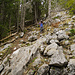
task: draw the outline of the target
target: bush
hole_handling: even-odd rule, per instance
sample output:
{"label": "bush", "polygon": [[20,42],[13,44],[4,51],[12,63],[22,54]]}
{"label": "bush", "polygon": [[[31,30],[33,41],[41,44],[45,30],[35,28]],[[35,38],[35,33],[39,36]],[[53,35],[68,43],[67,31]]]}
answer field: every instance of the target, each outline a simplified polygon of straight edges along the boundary
{"label": "bush", "polygon": [[71,36],[75,35],[75,29],[72,29],[70,30],[71,34],[70,33]]}

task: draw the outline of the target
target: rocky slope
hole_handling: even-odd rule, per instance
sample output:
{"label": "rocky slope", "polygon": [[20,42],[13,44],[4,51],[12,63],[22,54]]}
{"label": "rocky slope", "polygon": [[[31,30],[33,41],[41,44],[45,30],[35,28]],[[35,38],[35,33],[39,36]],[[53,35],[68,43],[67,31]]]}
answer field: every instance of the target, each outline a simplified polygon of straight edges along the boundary
{"label": "rocky slope", "polygon": [[[59,12],[54,16],[53,17],[53,22],[52,26],[47,25],[47,21],[45,21],[46,25],[45,23],[44,28],[45,28],[43,33],[38,32],[40,31],[31,31],[27,34],[29,35],[28,37],[28,41],[24,41],[23,39],[19,40],[21,44],[17,44],[20,46],[18,49],[14,48],[14,50],[12,54],[8,54],[6,58],[1,61],[0,66],[0,71],[1,75],[75,75],[75,32],[72,36],[72,32],[71,34],[70,30],[75,28],[75,16],[72,16],[68,15],[66,11],[61,11],[63,12]],[[3,49],[1,46],[0,55],[1,55],[4,50],[7,49],[8,49],[9,46],[13,46],[10,44],[8,44],[3,47]],[[25,33],[20,33],[21,36],[20,37],[22,38],[24,34]],[[36,28],[33,28],[36,30],[37,26]],[[27,37],[26,35],[25,37]],[[17,36],[16,38],[18,38]]]}

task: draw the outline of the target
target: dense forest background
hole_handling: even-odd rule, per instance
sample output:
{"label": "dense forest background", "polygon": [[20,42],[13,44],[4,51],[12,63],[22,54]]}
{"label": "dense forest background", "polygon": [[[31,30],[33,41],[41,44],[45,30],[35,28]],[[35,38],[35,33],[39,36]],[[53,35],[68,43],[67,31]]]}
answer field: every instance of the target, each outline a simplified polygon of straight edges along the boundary
{"label": "dense forest background", "polygon": [[[24,27],[26,26],[25,23],[25,21],[33,21],[33,23],[37,24],[37,21],[41,20],[39,19],[47,18],[51,18],[51,17],[50,13],[53,12],[58,11],[58,9],[65,8],[63,9],[68,10],[71,15],[75,14],[75,0],[0,0],[0,39],[1,39],[15,32],[24,31],[25,31]],[[51,20],[50,21],[51,23]]]}

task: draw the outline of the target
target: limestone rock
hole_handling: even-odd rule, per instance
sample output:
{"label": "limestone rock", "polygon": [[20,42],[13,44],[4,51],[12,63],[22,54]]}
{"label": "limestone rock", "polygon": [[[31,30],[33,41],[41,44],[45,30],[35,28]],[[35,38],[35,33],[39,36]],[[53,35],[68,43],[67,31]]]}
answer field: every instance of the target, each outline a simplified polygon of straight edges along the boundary
{"label": "limestone rock", "polygon": [[37,36],[35,35],[36,36],[32,36],[28,37],[28,41],[32,42],[33,41],[37,40]]}
{"label": "limestone rock", "polygon": [[68,75],[68,72],[66,68],[62,69],[64,68],[52,67],[51,67],[50,71],[50,75]]}
{"label": "limestone rock", "polygon": [[56,43],[51,43],[53,44],[48,45],[45,50],[44,53],[44,55],[47,54],[48,51],[52,49],[55,49],[56,50],[58,46]]}
{"label": "limestone rock", "polygon": [[24,32],[20,32],[22,33],[19,33],[19,36],[22,38],[24,36]]}
{"label": "limestone rock", "polygon": [[71,43],[68,41],[69,40],[65,41],[65,45],[69,45]]}
{"label": "limestone rock", "polygon": [[68,75],[74,75],[75,73],[75,59],[70,59],[68,65],[69,71]]}
{"label": "limestone rock", "polygon": [[70,47],[72,52],[73,51],[75,50],[75,44],[72,44]]}
{"label": "limestone rock", "polygon": [[33,66],[37,66],[37,65],[41,64],[41,60],[42,59],[38,58],[33,62]]}
{"label": "limestone rock", "polygon": [[56,50],[56,52],[51,58],[50,65],[57,66],[65,66],[68,62],[65,57],[65,55],[64,55],[62,50]]}
{"label": "limestone rock", "polygon": [[37,75],[47,75],[48,71],[49,71],[49,67],[48,64],[43,64],[38,70]]}
{"label": "limestone rock", "polygon": [[71,18],[74,20],[75,20],[75,15]]}
{"label": "limestone rock", "polygon": [[1,64],[0,67],[0,73],[3,71],[4,67],[5,66]]}

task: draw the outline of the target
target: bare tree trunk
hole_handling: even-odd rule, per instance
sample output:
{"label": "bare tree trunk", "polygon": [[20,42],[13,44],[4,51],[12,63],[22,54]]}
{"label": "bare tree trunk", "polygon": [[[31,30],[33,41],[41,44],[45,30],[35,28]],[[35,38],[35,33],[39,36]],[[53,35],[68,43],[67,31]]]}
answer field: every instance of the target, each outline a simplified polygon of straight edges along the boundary
{"label": "bare tree trunk", "polygon": [[48,13],[49,25],[51,24],[51,0],[49,0],[48,11]]}
{"label": "bare tree trunk", "polygon": [[37,13],[36,2],[35,3],[35,22],[37,25]]}
{"label": "bare tree trunk", "polygon": [[21,27],[22,31],[24,31],[24,27],[25,21],[25,6],[26,0],[23,0],[23,3],[21,7]]}
{"label": "bare tree trunk", "polygon": [[17,33],[19,30],[19,5],[16,7],[18,8],[17,11]]}
{"label": "bare tree trunk", "polygon": [[17,33],[19,30],[19,12],[18,10],[17,22]]}
{"label": "bare tree trunk", "polygon": [[9,15],[9,23],[10,35],[11,33],[11,15]]}

